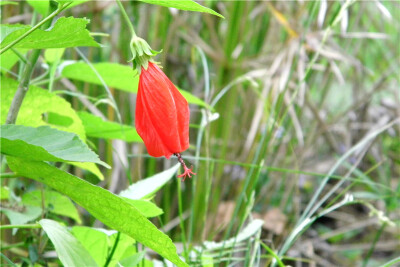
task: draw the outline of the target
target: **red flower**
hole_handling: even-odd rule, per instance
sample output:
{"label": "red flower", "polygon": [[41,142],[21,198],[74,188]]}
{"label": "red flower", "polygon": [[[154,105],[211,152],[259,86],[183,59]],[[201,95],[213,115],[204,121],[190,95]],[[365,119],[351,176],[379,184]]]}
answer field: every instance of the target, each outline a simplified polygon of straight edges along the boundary
{"label": "red flower", "polygon": [[189,146],[189,119],[190,115],[187,101],[158,66],[152,62],[148,62],[148,69],[142,67],[139,82],[136,105],[135,122],[136,130],[143,140],[149,154],[154,157],[159,157],[164,156],[169,159],[174,153],[184,168],[184,176],[192,174],[191,170],[186,167],[179,153],[186,150]]}

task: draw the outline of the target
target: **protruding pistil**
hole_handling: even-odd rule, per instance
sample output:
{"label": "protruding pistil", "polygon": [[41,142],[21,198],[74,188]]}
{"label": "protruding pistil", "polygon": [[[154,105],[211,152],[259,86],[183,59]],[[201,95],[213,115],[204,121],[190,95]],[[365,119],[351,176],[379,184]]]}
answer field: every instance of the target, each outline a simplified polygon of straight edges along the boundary
{"label": "protruding pistil", "polygon": [[186,165],[180,153],[175,153],[174,155],[176,156],[179,162],[182,166],[184,170],[184,173],[180,175],[178,175],[179,178],[183,177],[182,181],[185,181],[186,177],[192,178],[192,175],[196,175],[197,174],[192,171],[192,168],[194,167],[188,168]]}

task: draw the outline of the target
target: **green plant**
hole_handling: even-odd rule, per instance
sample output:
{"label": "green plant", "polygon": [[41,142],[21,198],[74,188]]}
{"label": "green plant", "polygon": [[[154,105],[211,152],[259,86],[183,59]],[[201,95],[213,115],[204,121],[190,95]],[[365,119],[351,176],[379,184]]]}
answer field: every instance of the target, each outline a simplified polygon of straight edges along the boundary
{"label": "green plant", "polygon": [[[1,262],[10,266],[41,265],[88,266],[153,266],[170,261],[179,266],[285,266],[303,262],[325,266],[388,266],[398,263],[399,190],[400,160],[398,71],[399,65],[398,40],[399,24],[395,2],[319,1],[290,2],[274,1],[202,1],[206,8],[192,1],[29,1],[23,2],[1,1],[2,17],[0,50],[1,72]],[[154,58],[190,105],[189,148],[182,154],[197,175],[183,182],[176,177],[180,167],[175,156],[168,159],[150,157],[135,129],[135,101],[140,74],[128,61],[132,58],[131,39],[136,33],[155,49]]]}

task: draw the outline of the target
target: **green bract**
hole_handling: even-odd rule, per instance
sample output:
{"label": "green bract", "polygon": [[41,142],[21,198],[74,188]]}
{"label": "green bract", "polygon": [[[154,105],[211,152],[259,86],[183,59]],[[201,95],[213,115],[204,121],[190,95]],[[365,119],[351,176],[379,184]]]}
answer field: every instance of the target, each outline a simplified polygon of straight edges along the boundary
{"label": "green bract", "polygon": [[133,36],[130,43],[130,47],[132,54],[132,58],[127,62],[133,62],[133,67],[138,70],[139,74],[140,73],[142,65],[146,70],[148,67],[148,63],[152,57],[153,57],[162,52],[162,50],[160,51],[153,50],[145,40],[139,37],[135,36]]}

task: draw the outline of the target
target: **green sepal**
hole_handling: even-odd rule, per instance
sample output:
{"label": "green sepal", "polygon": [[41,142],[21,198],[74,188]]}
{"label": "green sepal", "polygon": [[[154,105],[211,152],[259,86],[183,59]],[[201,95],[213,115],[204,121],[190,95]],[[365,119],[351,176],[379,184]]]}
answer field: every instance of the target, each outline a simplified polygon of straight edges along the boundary
{"label": "green sepal", "polygon": [[130,46],[132,54],[132,58],[127,62],[133,62],[133,68],[138,70],[139,74],[142,68],[143,66],[146,70],[148,66],[148,62],[152,59],[151,58],[162,52],[162,50],[158,51],[152,49],[146,41],[139,37],[135,36],[131,38]]}

